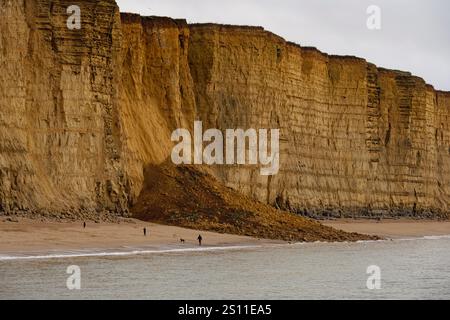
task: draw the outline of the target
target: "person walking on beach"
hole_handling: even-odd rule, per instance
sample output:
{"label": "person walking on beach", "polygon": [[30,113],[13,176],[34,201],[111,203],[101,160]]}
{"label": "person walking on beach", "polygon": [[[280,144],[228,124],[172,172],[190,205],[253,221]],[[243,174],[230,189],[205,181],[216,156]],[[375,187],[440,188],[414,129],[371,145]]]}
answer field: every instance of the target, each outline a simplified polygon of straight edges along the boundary
{"label": "person walking on beach", "polygon": [[83,227],[85,230],[86,226],[86,222],[83,223]]}
{"label": "person walking on beach", "polygon": [[143,229],[144,235],[145,237],[147,234],[147,229],[145,228]]}
{"label": "person walking on beach", "polygon": [[202,237],[200,234],[197,239],[198,239],[199,243],[199,246],[203,245],[202,244]]}

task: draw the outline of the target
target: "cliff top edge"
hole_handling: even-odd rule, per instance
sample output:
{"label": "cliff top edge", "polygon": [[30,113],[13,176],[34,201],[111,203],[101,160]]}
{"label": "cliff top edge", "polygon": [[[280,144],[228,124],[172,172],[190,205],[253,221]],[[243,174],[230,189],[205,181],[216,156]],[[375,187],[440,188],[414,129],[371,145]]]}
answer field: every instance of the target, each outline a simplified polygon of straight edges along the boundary
{"label": "cliff top edge", "polygon": [[354,61],[370,64],[375,66],[379,72],[391,73],[397,76],[404,76],[413,77],[424,82],[427,87],[433,90],[438,94],[450,97],[450,91],[438,90],[431,84],[427,83],[423,78],[414,75],[407,71],[398,70],[379,67],[363,58],[350,55],[337,55],[324,52],[313,46],[303,46],[294,42],[285,40],[284,38],[260,26],[238,25],[211,23],[188,23],[186,19],[175,19],[170,17],[158,16],[141,16],[141,14],[121,12],[121,19],[122,23],[138,23],[153,26],[173,28],[174,27],[183,27],[191,29],[214,29],[220,31],[238,31],[247,32],[251,31],[260,33],[264,35],[272,38],[289,47],[298,49],[305,53],[317,54],[318,55],[325,59],[332,59]]}

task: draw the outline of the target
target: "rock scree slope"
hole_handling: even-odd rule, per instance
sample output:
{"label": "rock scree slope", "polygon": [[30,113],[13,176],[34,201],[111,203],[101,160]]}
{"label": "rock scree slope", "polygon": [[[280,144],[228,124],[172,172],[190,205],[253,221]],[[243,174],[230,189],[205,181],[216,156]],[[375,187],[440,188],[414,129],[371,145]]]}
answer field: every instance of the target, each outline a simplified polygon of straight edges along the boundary
{"label": "rock scree slope", "polygon": [[194,166],[173,166],[170,162],[157,166],[153,165],[146,168],[145,173],[145,184],[137,203],[132,209],[134,217],[141,220],[222,233],[243,235],[265,239],[277,239],[287,241],[313,242],[318,241],[342,241],[379,240],[377,236],[367,236],[355,233],[348,233],[325,226],[315,221],[290,212],[278,210],[272,206],[254,200],[224,185],[211,175],[208,169],[199,169]]}

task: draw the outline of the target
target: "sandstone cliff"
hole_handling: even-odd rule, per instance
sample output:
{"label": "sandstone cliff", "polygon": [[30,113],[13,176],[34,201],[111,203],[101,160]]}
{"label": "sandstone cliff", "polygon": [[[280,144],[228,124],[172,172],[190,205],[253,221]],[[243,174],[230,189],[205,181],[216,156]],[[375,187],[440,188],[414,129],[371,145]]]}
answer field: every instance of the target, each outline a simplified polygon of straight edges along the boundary
{"label": "sandstone cliff", "polygon": [[108,211],[123,214],[128,207],[121,155],[121,138],[119,126],[116,83],[121,40],[120,15],[117,7],[113,1],[80,1],[84,27],[80,30],[69,30],[66,25],[67,18],[66,9],[73,3],[61,0],[15,1],[0,0],[0,179],[0,212],[27,211],[52,214],[65,212],[69,216],[75,213]]}
{"label": "sandstone cliff", "polygon": [[[170,132],[179,127],[191,128],[193,119],[202,120],[207,128],[281,128],[281,172],[276,176],[263,177],[256,166],[216,167],[215,174],[223,182],[244,194],[291,211],[317,215],[380,215],[443,216],[449,212],[449,172],[450,166],[449,93],[437,92],[421,79],[404,72],[380,69],[360,58],[331,56],[312,48],[302,48],[260,28],[213,25],[187,25],[182,21],[160,18],[145,18],[123,14],[123,33],[138,37],[140,45],[128,44],[128,56],[134,53],[122,70],[145,70],[133,88],[147,93],[146,99],[159,102],[151,109],[162,114],[168,127],[164,127],[165,138],[152,145],[146,143],[156,131],[148,130],[130,139],[135,140],[144,137],[134,150],[144,159],[150,159],[155,153],[161,156],[155,163],[169,158],[171,143],[167,144]],[[145,123],[158,122],[155,114],[138,113]],[[160,45],[148,47],[142,44],[149,39]],[[130,90],[127,97],[142,96]],[[145,109],[152,103],[143,103]]]}
{"label": "sandstone cliff", "polygon": [[172,145],[169,134],[178,127],[191,128],[194,120],[202,120],[206,128],[277,128],[281,129],[280,174],[273,176],[261,176],[256,166],[212,167],[217,179],[245,195],[294,212],[318,215],[405,215],[438,217],[450,212],[450,93],[436,91],[421,79],[404,72],[381,69],[359,58],[327,55],[313,48],[300,47],[260,28],[205,24],[188,25],[185,21],[120,13],[114,1],[79,0],[84,24],[81,30],[68,30],[65,25],[67,17],[65,10],[71,3],[63,0],[13,1],[0,0],[0,200],[0,211],[79,212],[97,213],[107,211],[124,214],[137,200],[144,183],[144,168],[164,163],[169,159]]}
{"label": "sandstone cliff", "polygon": [[450,196],[450,168],[449,93],[437,92],[421,79],[405,72],[380,69],[362,59],[351,57],[330,56],[312,48],[302,48],[261,29],[210,25],[193,25],[191,29],[189,60],[195,86],[198,116],[213,126],[226,127],[235,126],[281,128],[281,173],[273,177],[261,177],[254,168],[221,168],[219,175],[227,184],[244,193],[287,209],[328,214],[441,215],[449,212]]}

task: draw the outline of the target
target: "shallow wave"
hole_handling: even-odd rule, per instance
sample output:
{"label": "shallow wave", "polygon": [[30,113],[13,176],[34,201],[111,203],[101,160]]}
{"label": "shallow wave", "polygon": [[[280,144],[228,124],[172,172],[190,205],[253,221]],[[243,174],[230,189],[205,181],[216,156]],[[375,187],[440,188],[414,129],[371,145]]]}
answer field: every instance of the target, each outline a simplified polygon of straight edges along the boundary
{"label": "shallow wave", "polygon": [[76,258],[91,257],[114,257],[127,256],[140,255],[155,254],[174,253],[197,252],[226,251],[224,250],[238,250],[258,248],[263,247],[259,245],[248,245],[246,246],[234,246],[214,247],[192,248],[155,249],[137,249],[126,251],[108,251],[96,252],[88,251],[72,252],[74,251],[50,254],[20,255],[0,255],[0,261],[23,260],[33,260],[56,259]]}
{"label": "shallow wave", "polygon": [[450,239],[450,235],[432,235],[430,236],[426,236],[416,237],[406,238],[394,239],[394,241],[409,241],[428,240],[437,240]]}
{"label": "shallow wave", "polygon": [[439,236],[427,236],[423,237],[423,239],[428,240],[437,240],[446,239],[450,239],[450,235],[441,235]]}

